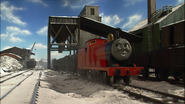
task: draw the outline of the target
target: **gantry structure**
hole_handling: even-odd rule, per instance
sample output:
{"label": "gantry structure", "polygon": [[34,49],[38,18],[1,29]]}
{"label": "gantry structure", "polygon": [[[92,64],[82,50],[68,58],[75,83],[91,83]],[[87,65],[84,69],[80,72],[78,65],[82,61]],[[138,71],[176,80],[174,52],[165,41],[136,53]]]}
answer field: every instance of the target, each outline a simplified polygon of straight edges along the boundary
{"label": "gantry structure", "polygon": [[62,53],[64,51],[69,51],[71,56],[72,50],[74,55],[75,53],[76,55],[77,50],[86,46],[86,41],[90,40],[91,39],[105,37],[103,38],[107,38],[107,35],[111,33],[115,35],[114,36],[115,39],[120,37],[129,40],[130,42],[132,41],[137,42],[142,40],[142,37],[124,31],[119,28],[117,28],[101,23],[101,17],[99,17],[99,6],[85,6],[79,16],[72,17],[64,16],[49,16],[48,29],[48,48],[47,55],[48,65],[48,69],[52,68],[51,67],[51,51],[57,51],[60,53]]}

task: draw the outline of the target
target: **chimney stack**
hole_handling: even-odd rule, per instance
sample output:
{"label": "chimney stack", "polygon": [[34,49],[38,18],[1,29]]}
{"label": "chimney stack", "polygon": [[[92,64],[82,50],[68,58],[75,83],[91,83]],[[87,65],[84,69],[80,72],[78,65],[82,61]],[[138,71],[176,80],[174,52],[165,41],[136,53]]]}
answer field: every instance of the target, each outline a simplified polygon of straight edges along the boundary
{"label": "chimney stack", "polygon": [[148,24],[151,23],[151,16],[156,10],[156,0],[148,0]]}

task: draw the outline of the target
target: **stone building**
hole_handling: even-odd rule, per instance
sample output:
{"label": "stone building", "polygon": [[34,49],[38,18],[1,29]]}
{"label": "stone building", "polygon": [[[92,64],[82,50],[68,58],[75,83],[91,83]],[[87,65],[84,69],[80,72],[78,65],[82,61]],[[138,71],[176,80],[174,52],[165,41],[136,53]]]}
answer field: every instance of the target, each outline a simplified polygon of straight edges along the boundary
{"label": "stone building", "polygon": [[[79,16],[83,16],[97,21],[101,22],[101,17],[99,15],[99,6],[86,5],[82,10],[79,15]],[[97,38],[101,38],[101,37],[85,31],[81,30],[80,31],[80,41],[79,48],[87,47],[86,46],[86,42],[91,39]]]}

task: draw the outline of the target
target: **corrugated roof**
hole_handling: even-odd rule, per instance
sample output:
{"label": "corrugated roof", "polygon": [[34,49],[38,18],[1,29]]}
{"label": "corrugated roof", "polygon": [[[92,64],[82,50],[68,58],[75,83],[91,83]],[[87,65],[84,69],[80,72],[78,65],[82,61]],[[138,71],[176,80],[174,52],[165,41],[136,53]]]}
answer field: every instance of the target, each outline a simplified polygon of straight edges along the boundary
{"label": "corrugated roof", "polygon": [[[151,24],[148,24],[148,19],[149,18],[145,19],[140,22],[130,29],[128,32],[132,32],[137,30],[142,29],[148,26],[149,25]],[[168,14],[162,17],[153,24],[155,24],[159,23],[169,16],[170,15],[179,8],[183,5],[185,5],[183,4],[185,3],[181,4],[172,8],[172,12],[171,12]]]}
{"label": "corrugated roof", "polygon": [[[1,51],[0,50],[0,54],[4,54],[3,53],[16,48],[17,49],[22,50],[20,51],[26,50],[28,52],[32,51],[30,49],[22,48],[15,46]],[[34,55],[36,54],[31,52],[32,55]]]}
{"label": "corrugated roof", "polygon": [[158,20],[155,22],[156,23],[154,24],[159,23],[169,16],[170,15],[175,11],[181,7],[183,5],[185,5],[183,4],[185,3],[181,4],[172,8],[172,12],[171,12],[168,14],[162,17]]}

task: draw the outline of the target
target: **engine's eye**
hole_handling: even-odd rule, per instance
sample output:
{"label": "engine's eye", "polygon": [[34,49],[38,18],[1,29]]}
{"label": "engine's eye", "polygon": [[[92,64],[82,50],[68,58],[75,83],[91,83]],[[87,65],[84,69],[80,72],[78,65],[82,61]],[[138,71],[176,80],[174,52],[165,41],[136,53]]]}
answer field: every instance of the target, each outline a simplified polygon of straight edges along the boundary
{"label": "engine's eye", "polygon": [[129,47],[129,45],[127,44],[125,44],[124,47]]}
{"label": "engine's eye", "polygon": [[120,46],[118,45],[120,44],[116,44],[116,47]]}

